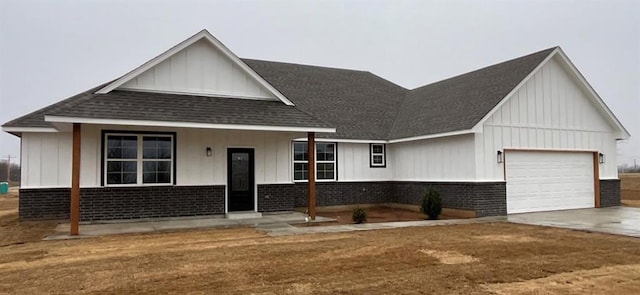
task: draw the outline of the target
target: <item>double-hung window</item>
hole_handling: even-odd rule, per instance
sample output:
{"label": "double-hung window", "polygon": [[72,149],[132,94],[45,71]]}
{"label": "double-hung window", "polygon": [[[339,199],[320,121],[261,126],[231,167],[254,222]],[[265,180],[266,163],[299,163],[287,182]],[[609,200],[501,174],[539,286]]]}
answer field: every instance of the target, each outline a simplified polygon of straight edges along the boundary
{"label": "double-hung window", "polygon": [[386,157],[385,148],[386,148],[385,144],[370,144],[370,167],[386,167]]}
{"label": "double-hung window", "polygon": [[[321,142],[316,144],[315,148],[316,154],[315,153],[316,170],[316,179],[320,181],[324,180],[328,181],[332,180],[336,180],[336,143],[327,143]],[[307,181],[309,176],[308,161],[308,147],[307,142],[293,142],[293,149],[294,155],[293,159],[294,181]]]}
{"label": "double-hung window", "polygon": [[104,181],[106,185],[145,185],[172,184],[175,176],[173,172],[174,158],[174,136],[170,134],[129,134],[105,133]]}

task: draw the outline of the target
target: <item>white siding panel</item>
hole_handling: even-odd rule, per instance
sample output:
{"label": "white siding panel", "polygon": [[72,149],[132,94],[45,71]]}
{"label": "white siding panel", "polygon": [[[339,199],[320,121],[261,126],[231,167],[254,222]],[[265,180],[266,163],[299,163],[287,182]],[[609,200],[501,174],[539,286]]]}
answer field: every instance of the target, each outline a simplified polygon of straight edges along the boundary
{"label": "white siding panel", "polygon": [[[474,135],[461,135],[448,137],[393,144],[392,146],[392,161],[387,163],[393,163],[393,180],[435,181],[444,181],[475,180]],[[418,154],[428,155],[419,158]]]}
{"label": "white siding panel", "polygon": [[[82,125],[81,145],[81,176],[80,183],[82,187],[97,187],[101,186],[102,150],[101,130],[171,132],[176,132],[176,169],[177,185],[226,185],[227,147],[242,147],[253,148],[255,152],[255,179],[257,184],[268,183],[292,183],[291,166],[291,143],[294,138],[300,138],[301,134],[291,133],[263,132],[174,128],[163,129],[148,127]],[[24,133],[22,137],[23,188],[49,187],[70,187],[71,181],[72,133]],[[206,147],[212,147],[212,157],[206,157]]]}
{"label": "white siding panel", "polygon": [[124,89],[144,90],[200,94],[238,96],[246,98],[255,98],[277,100],[274,96],[219,50],[206,41],[201,40],[178,52],[166,60],[148,70],[120,87]]}
{"label": "white siding panel", "polygon": [[389,146],[391,145],[386,145],[387,167],[370,167],[370,158],[369,143],[343,143],[341,142],[337,144],[338,163],[337,161],[338,171],[338,181],[374,181],[378,180],[385,181],[392,179],[393,172],[391,162],[388,157],[390,153]]}
{"label": "white siding panel", "polygon": [[47,187],[69,187],[71,183],[71,133],[23,133],[22,138],[22,169],[21,173],[22,181],[22,187],[26,188]]}
{"label": "white siding panel", "polygon": [[81,161],[80,185],[86,187],[94,187],[100,185],[101,170],[101,150],[100,146],[101,140],[101,129],[94,125],[82,125],[81,130]]}
{"label": "white siding panel", "polygon": [[[478,179],[504,180],[503,166],[498,164],[495,158],[496,152],[505,148],[574,150],[583,150],[598,151],[607,155],[607,162],[600,167],[600,178],[617,178],[617,172],[615,159],[616,149],[616,142],[612,132],[612,128],[577,83],[555,59],[551,59],[491,117],[483,127],[483,133],[476,135],[476,154]],[[526,105],[526,110],[521,109]]]}
{"label": "white siding panel", "polygon": [[275,144],[276,148],[276,160],[277,166],[275,171],[267,171],[264,173],[276,173],[276,183],[290,183],[293,181],[292,170],[292,144],[293,138],[299,138],[300,136],[297,137],[286,134],[274,134],[270,135],[274,137],[278,140]]}

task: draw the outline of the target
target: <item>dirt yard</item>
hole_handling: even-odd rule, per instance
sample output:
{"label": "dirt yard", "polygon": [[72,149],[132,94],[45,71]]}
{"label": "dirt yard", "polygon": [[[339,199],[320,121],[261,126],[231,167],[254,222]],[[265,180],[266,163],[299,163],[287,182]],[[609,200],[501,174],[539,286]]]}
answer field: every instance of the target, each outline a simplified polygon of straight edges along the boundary
{"label": "dirt yard", "polygon": [[502,223],[495,223],[409,228],[347,233],[302,235],[286,237],[268,237],[264,233],[249,228],[198,230],[167,233],[124,235],[62,241],[39,241],[55,226],[55,222],[17,222],[17,195],[0,196],[0,294],[158,294],[214,293],[219,294],[400,294],[443,294],[460,293],[491,294],[580,294],[591,293],[636,294],[640,286],[640,239],[558,229]]}
{"label": "dirt yard", "polygon": [[623,205],[636,207],[640,207],[640,173],[620,173],[619,176],[621,180],[621,201]]}
{"label": "dirt yard", "polygon": [[166,233],[108,236],[98,238],[61,241],[39,241],[0,247],[0,294],[96,293],[107,294],[174,294],[197,293],[234,294],[425,294],[477,293],[522,294],[558,293],[569,294],[601,293],[622,294],[636,294],[640,286],[640,239],[505,223],[479,224],[410,228],[347,233],[302,235],[286,237],[267,237],[264,233],[248,228],[189,231]]}
{"label": "dirt yard", "polygon": [[39,241],[47,234],[52,231],[58,223],[49,221],[45,222],[18,222],[18,192],[17,188],[11,188],[8,195],[0,195],[0,247],[7,245],[32,241]]}

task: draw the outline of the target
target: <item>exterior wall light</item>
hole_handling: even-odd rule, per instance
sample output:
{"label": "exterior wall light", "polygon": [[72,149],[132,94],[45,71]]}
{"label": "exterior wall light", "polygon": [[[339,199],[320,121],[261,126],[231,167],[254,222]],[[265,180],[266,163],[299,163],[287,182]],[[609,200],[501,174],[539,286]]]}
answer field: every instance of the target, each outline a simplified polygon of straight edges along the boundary
{"label": "exterior wall light", "polygon": [[604,164],[606,162],[606,158],[604,154],[603,153],[599,153],[598,156],[599,162],[600,164]]}
{"label": "exterior wall light", "polygon": [[503,152],[499,150],[497,152],[497,163],[503,163],[504,161]]}
{"label": "exterior wall light", "polygon": [[211,157],[212,155],[212,151],[211,147],[207,147],[206,150],[206,155],[207,157]]}

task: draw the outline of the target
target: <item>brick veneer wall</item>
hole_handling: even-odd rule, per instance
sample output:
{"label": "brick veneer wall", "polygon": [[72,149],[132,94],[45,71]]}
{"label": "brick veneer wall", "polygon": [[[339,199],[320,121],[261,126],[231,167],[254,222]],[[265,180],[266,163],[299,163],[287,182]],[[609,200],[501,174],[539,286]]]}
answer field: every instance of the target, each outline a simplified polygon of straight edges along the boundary
{"label": "brick veneer wall", "polygon": [[[439,191],[443,199],[443,205],[447,208],[471,210],[475,211],[477,216],[491,216],[506,215],[506,187],[504,182],[477,183],[421,182],[330,182],[330,183],[316,183],[316,206],[325,206],[359,204],[394,203],[420,205],[423,196],[431,187]],[[258,210],[264,212],[290,210],[294,207],[307,207],[307,183],[297,183],[295,184],[270,184],[258,185]]]}
{"label": "brick veneer wall", "polygon": [[54,219],[69,219],[70,203],[70,188],[46,188],[44,189],[20,189],[19,194],[19,218],[23,220]]}
{"label": "brick veneer wall", "polygon": [[[321,182],[316,184],[317,206],[388,203],[419,205],[424,194],[431,188],[438,190],[442,196],[444,207],[454,209],[473,210],[478,217],[506,215],[506,183],[501,182]],[[80,209],[82,221],[98,220],[208,215],[224,214],[225,198],[225,185],[217,186],[178,186],[103,188],[82,188]],[[53,188],[51,189],[21,189],[19,203],[21,219],[69,219],[69,188]],[[258,184],[258,212],[286,211],[307,206],[307,183],[296,183],[294,184]],[[600,180],[601,196],[601,207],[620,206],[620,180]]]}
{"label": "brick veneer wall", "polygon": [[[321,182],[316,184],[316,206],[322,206],[345,205],[358,204],[372,204],[389,202],[389,192],[390,187],[388,182]],[[258,185],[258,210],[262,212],[266,212],[292,210],[295,207],[307,207],[307,183],[296,183],[294,184],[266,184]]]}
{"label": "brick veneer wall", "polygon": [[[225,200],[225,185],[217,186],[169,186],[135,187],[80,188],[80,215],[81,221],[149,218],[224,214]],[[20,190],[19,206],[20,218],[24,220],[39,219],[69,219],[70,188],[48,188],[46,189],[24,189]]]}
{"label": "brick veneer wall", "polygon": [[620,197],[621,199],[620,190],[620,179],[613,179],[611,180],[600,180],[600,206],[603,207],[620,206]]}
{"label": "brick veneer wall", "polygon": [[443,207],[447,208],[469,210],[475,211],[477,217],[506,215],[506,182],[408,182],[393,182],[392,186],[393,202],[404,204],[420,205],[423,197],[430,188],[437,190],[442,198],[443,202]]}

